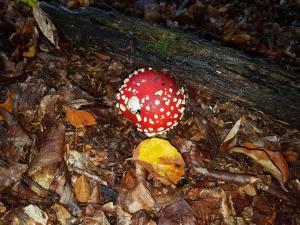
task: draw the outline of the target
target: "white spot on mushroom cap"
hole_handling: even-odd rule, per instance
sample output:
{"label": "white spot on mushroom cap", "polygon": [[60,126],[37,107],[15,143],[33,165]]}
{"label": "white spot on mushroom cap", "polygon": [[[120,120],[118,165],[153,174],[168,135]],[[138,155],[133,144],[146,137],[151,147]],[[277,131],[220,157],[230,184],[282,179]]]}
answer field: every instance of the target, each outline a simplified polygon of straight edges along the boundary
{"label": "white spot on mushroom cap", "polygon": [[163,127],[159,127],[157,130],[158,132],[159,130],[159,132],[164,130],[164,128]]}
{"label": "white spot on mushroom cap", "polygon": [[172,122],[167,122],[167,126],[171,126],[172,124]]}
{"label": "white spot on mushroom cap", "polygon": [[147,117],[144,117],[143,120],[145,122],[147,122]]}
{"label": "white spot on mushroom cap", "polygon": [[156,104],[154,105],[159,105],[160,103],[160,102],[157,98],[154,103]]}
{"label": "white spot on mushroom cap", "polygon": [[150,118],[149,121],[150,124],[154,125],[155,124],[153,120]]}
{"label": "white spot on mushroom cap", "polygon": [[153,128],[149,127],[148,129],[149,131],[153,131]]}
{"label": "white spot on mushroom cap", "polygon": [[174,114],[173,118],[176,118],[174,119],[178,118],[178,114]]}
{"label": "white spot on mushroom cap", "polygon": [[154,118],[157,119],[159,118],[157,114],[154,114]]}
{"label": "white spot on mushroom cap", "polygon": [[132,113],[137,113],[141,108],[141,104],[140,106],[139,100],[137,96],[132,96],[129,100],[127,106],[128,104],[128,107]]}
{"label": "white spot on mushroom cap", "polygon": [[163,90],[161,90],[156,92],[155,91],[155,95],[157,95],[162,96],[163,92]]}
{"label": "white spot on mushroom cap", "polygon": [[160,108],[160,112],[164,112],[164,108]]}
{"label": "white spot on mushroom cap", "polygon": [[119,107],[121,111],[126,111],[126,109],[124,105],[122,104],[120,104]]}
{"label": "white spot on mushroom cap", "polygon": [[169,110],[166,114],[167,116],[171,116],[169,115],[171,114]]}
{"label": "white spot on mushroom cap", "polygon": [[148,111],[150,111],[150,106],[148,105],[144,108]]}
{"label": "white spot on mushroom cap", "polygon": [[136,117],[139,122],[142,120],[141,116],[138,114],[136,114]]}
{"label": "white spot on mushroom cap", "polygon": [[177,102],[177,98],[175,97],[173,100],[173,102]]}

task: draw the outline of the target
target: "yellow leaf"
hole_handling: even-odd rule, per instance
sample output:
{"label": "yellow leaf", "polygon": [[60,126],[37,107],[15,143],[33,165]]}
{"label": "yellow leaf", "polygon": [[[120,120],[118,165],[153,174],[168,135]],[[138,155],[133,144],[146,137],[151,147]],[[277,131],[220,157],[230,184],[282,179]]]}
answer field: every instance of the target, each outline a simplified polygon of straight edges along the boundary
{"label": "yellow leaf", "polygon": [[66,114],[66,116],[70,124],[71,124],[76,128],[84,126],[94,125],[96,124],[96,120],[92,114],[84,110],[77,110],[73,108],[69,107],[68,108]]}
{"label": "yellow leaf", "polygon": [[[0,103],[0,108],[3,109],[8,110],[6,111],[12,112],[13,108],[13,97],[12,93],[8,90],[7,94],[7,98],[5,102],[1,104]],[[4,119],[0,114],[0,121],[4,120]]]}
{"label": "yellow leaf", "polygon": [[37,4],[38,0],[21,0],[22,2],[32,7],[33,7]]}
{"label": "yellow leaf", "polygon": [[28,47],[28,50],[23,52],[23,56],[29,58],[31,58],[35,56],[36,54],[36,43],[34,40],[33,43],[32,41]]}
{"label": "yellow leaf", "polygon": [[163,139],[157,138],[152,138],[142,141],[133,152],[133,159],[143,166],[150,174],[153,178],[158,180],[164,184],[168,185],[175,184],[180,180],[184,173],[184,168],[185,164],[183,159],[181,155],[174,146],[171,145],[169,141]]}
{"label": "yellow leaf", "polygon": [[77,198],[79,202],[84,203],[88,201],[90,197],[91,193],[91,190],[89,185],[84,175],[82,175],[76,180],[75,185],[74,191],[75,191],[76,198]]}

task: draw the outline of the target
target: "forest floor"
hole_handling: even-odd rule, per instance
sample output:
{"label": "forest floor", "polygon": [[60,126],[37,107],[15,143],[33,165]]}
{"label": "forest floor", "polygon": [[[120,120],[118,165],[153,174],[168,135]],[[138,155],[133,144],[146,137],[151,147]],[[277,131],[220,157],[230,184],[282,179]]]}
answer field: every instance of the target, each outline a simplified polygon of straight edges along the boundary
{"label": "forest floor", "polygon": [[176,80],[177,84],[184,86],[189,96],[185,114],[180,123],[168,133],[159,137],[169,141],[177,150],[184,161],[184,174],[177,183],[161,183],[153,171],[132,158],[132,153],[146,137],[136,129],[135,125],[120,114],[116,107],[116,95],[125,78],[140,67],[134,62],[109,55],[105,52],[92,52],[73,46],[62,39],[59,40],[60,49],[55,48],[39,31],[32,14],[32,9],[24,4],[11,1],[2,1],[0,7],[0,54],[0,224],[132,224],[136,225],[195,224],[262,224],[300,224],[300,210],[299,206],[300,194],[300,132],[287,124],[273,119],[260,112],[245,109],[229,102],[221,101],[206,90],[190,86],[182,80]]}

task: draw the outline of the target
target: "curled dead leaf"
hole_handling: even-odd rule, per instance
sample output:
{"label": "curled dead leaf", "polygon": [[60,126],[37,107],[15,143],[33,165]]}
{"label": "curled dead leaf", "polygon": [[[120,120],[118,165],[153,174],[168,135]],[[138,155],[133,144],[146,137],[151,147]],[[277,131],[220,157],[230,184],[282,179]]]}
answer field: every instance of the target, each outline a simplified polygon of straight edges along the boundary
{"label": "curled dead leaf", "polygon": [[[261,165],[270,173],[282,184],[284,184],[287,180],[289,176],[288,164],[287,163],[281,152],[277,152],[265,149],[255,149],[253,145],[253,148],[239,147],[235,147],[230,150],[232,152],[240,153],[244,154],[253,159],[258,163]],[[248,147],[251,144],[247,144]]]}
{"label": "curled dead leaf", "polygon": [[163,139],[157,138],[151,138],[145,140],[141,142],[133,152],[133,159],[137,161],[141,165],[149,172],[152,177],[167,185],[176,184],[180,180],[184,173],[184,169],[185,165],[184,161],[181,155],[174,146],[171,145],[169,141]]}

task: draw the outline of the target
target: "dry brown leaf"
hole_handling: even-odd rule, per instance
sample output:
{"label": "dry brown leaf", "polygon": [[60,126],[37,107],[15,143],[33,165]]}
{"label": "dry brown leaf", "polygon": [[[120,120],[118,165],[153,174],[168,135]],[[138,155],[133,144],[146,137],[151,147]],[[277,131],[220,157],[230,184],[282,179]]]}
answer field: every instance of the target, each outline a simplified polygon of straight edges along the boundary
{"label": "dry brown leaf", "polygon": [[244,43],[252,39],[252,37],[248,34],[236,34],[234,35],[229,35],[224,37],[224,40],[227,41],[231,41],[237,43]]}
{"label": "dry brown leaf", "polygon": [[[20,181],[21,178],[23,174],[27,170],[28,166],[26,164],[22,164],[16,163],[17,164],[8,165],[7,167],[5,166],[1,166],[0,169],[0,191],[1,191],[6,188],[19,181]],[[2,165],[2,162],[1,163]]]}
{"label": "dry brown leaf", "polygon": [[80,214],[81,210],[75,197],[73,191],[73,189],[66,178],[65,174],[63,172],[61,175],[56,178],[55,182],[53,182],[50,188],[57,193],[60,197],[59,203],[60,203],[68,207],[68,210],[74,215]]}
{"label": "dry brown leaf", "polygon": [[91,189],[84,175],[81,175],[76,181],[74,187],[75,185],[74,189],[76,197],[77,198],[79,202],[84,203],[88,202],[89,198],[90,200],[91,193]]}
{"label": "dry brown leaf", "polygon": [[133,152],[133,159],[137,161],[141,165],[149,172],[152,177],[160,181],[164,184],[168,185],[175,184],[180,180],[184,173],[184,169],[185,165],[184,161],[181,155],[174,146],[171,145],[169,141],[163,139],[157,138],[151,138],[145,140],[141,142]]}
{"label": "dry brown leaf", "polygon": [[[253,159],[258,163],[261,165],[269,172],[282,184],[286,182],[288,178],[289,174],[288,165],[281,152],[276,152],[264,149],[258,149],[242,147],[235,147],[230,150],[231,152],[242,153]],[[246,145],[249,146],[249,144]]]}
{"label": "dry brown leaf", "polygon": [[42,134],[40,138],[40,141],[41,145],[40,150],[38,154],[34,159],[30,166],[30,168],[28,172],[29,175],[32,175],[43,168],[44,167],[49,166],[62,161],[65,147],[65,128],[63,124],[59,123],[58,125],[54,125],[50,128],[46,129]]}
{"label": "dry brown leaf", "polygon": [[56,28],[49,17],[39,6],[39,4],[38,4],[34,7],[33,8],[33,14],[36,21],[40,29],[47,39],[58,49],[59,49],[58,41],[58,37]]}
{"label": "dry brown leaf", "polygon": [[147,211],[156,212],[157,212],[157,209],[155,201],[151,193],[147,187],[146,186],[145,182],[139,182],[133,189],[129,190],[128,191],[124,189],[119,193],[118,200],[120,203],[123,209],[130,213],[135,213],[143,209]]}
{"label": "dry brown leaf", "polygon": [[55,203],[52,207],[54,210],[56,214],[57,219],[62,225],[66,225],[69,224],[68,221],[68,219],[72,218],[70,213],[65,207],[60,204]]}
{"label": "dry brown leaf", "polygon": [[158,225],[165,225],[178,224],[182,224],[197,225],[197,219],[196,214],[189,204],[183,199],[181,200],[176,202],[162,209],[161,214],[161,216],[158,222]]}
{"label": "dry brown leaf", "polygon": [[[8,112],[12,112],[13,108],[13,95],[11,91],[9,90],[8,89],[6,101],[4,103],[0,104],[0,108],[3,109],[7,110]],[[4,119],[1,115],[0,113],[0,121],[4,120]]]}
{"label": "dry brown leaf", "polygon": [[77,110],[73,108],[69,107],[67,109],[66,116],[70,124],[77,128],[84,126],[88,126],[97,124],[96,120],[93,115],[85,110]]}
{"label": "dry brown leaf", "polygon": [[223,152],[226,152],[230,150],[236,143],[236,136],[239,130],[241,123],[241,117],[234,125],[227,135],[226,136],[221,145],[220,148]]}

